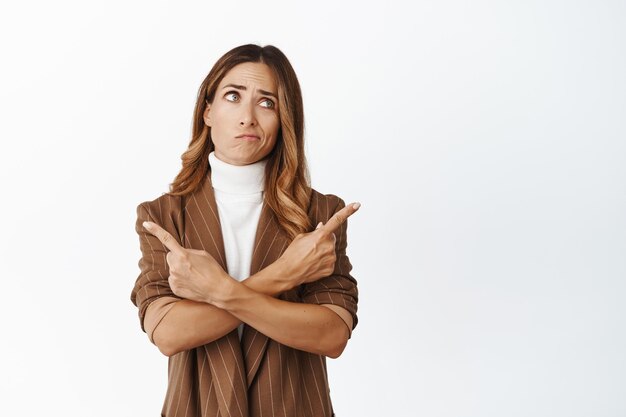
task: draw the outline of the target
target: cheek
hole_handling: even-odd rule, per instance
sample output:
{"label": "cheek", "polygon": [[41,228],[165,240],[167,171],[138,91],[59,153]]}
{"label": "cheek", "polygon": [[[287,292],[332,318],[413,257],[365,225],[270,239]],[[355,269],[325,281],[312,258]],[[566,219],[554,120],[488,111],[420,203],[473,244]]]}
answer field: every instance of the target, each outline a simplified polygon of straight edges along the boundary
{"label": "cheek", "polygon": [[226,120],[228,117],[228,112],[221,108],[222,107],[218,107],[214,109],[213,108],[212,116],[213,120],[218,121]]}
{"label": "cheek", "polygon": [[278,133],[280,127],[280,123],[277,117],[273,117],[269,120],[268,120],[266,125],[268,128],[268,133],[271,132],[272,137],[275,139]]}

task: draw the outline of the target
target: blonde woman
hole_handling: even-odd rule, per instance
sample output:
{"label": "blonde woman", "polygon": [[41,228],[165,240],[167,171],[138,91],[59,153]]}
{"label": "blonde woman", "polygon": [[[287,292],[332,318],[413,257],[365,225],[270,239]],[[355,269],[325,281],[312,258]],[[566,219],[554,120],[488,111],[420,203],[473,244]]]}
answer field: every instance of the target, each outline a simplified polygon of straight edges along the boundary
{"label": "blonde woman", "polygon": [[138,309],[141,328],[168,359],[168,386],[162,416],[254,417],[259,416],[314,417],[334,416],[326,368],[326,357],[339,358],[357,323],[358,282],[350,274],[352,267],[346,253],[346,219],[360,207],[358,203],[347,205],[338,196],[320,193],[310,187],[304,150],[304,118],[300,86],[291,64],[277,47],[247,44],[234,48],[217,61],[200,87],[194,114],[192,138],[182,157],[182,169],[165,195],[138,205],[136,225],[142,256],[139,262],[140,272],[130,297]]}

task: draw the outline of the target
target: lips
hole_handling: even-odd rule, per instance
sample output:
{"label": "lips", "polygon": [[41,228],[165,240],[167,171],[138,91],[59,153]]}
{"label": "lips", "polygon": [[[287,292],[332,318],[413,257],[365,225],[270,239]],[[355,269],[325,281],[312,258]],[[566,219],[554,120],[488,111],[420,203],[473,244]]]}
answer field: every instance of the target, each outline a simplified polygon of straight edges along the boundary
{"label": "lips", "polygon": [[244,134],[236,136],[236,138],[249,141],[259,140],[260,139],[259,136],[255,135],[250,133],[251,134]]}

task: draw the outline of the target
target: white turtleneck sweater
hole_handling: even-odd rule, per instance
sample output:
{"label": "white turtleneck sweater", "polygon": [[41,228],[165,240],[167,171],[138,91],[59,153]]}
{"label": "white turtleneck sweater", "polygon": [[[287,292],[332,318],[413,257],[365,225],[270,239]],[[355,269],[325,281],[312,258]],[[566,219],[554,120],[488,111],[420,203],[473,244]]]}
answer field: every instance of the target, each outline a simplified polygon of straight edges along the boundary
{"label": "white turtleneck sweater", "polygon": [[[267,160],[263,160],[244,166],[231,165],[217,158],[213,151],[208,156],[211,169],[211,178],[222,231],[228,273],[234,278],[241,281],[249,277],[255,235],[262,208],[263,200],[265,168]],[[238,326],[239,339],[242,339],[243,323]]]}

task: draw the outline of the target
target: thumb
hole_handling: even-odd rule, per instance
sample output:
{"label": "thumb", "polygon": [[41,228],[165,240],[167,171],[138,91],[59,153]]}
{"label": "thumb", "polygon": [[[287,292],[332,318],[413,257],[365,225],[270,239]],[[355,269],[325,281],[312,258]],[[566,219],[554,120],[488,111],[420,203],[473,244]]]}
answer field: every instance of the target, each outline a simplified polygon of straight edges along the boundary
{"label": "thumb", "polygon": [[323,224],[323,222],[319,222],[317,226],[316,225],[316,230],[320,228]]}

